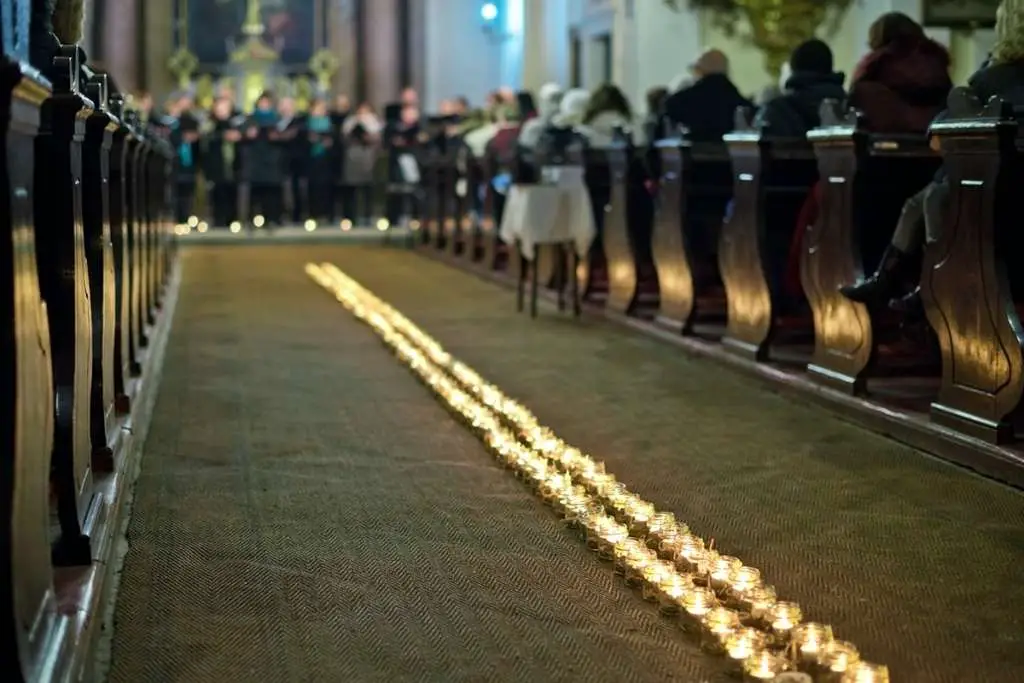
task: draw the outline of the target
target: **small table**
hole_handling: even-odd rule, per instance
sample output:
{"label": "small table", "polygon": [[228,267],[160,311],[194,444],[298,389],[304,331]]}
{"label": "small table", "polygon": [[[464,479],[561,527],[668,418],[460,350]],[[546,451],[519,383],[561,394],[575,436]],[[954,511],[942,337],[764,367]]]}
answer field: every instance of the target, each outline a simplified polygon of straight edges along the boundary
{"label": "small table", "polygon": [[[531,280],[531,316],[536,317],[537,309],[538,275],[537,260],[541,244],[572,248],[574,256],[571,272],[571,287],[574,315],[580,315],[578,284],[576,273],[580,258],[585,258],[596,233],[596,229],[588,191],[583,181],[583,169],[579,167],[555,167],[543,169],[542,177],[546,182],[533,185],[513,185],[506,202],[499,235],[509,246],[518,242],[521,264],[530,264]],[[522,312],[524,306],[525,274],[526,268],[521,267],[517,290],[517,309]],[[559,310],[564,310],[563,291],[560,287],[558,299]]]}

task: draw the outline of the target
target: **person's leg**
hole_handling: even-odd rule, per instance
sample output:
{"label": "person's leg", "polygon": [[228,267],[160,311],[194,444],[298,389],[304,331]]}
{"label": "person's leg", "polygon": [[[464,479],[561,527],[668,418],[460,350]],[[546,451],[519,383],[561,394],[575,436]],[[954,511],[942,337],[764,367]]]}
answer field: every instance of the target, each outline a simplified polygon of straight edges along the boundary
{"label": "person's leg", "polygon": [[909,257],[921,249],[924,238],[924,212],[925,198],[933,183],[909,198],[904,205],[889,245],[882,257],[880,264],[874,274],[854,284],[841,287],[840,291],[851,300],[867,304],[882,304],[895,296],[907,269],[915,260]]}
{"label": "person's leg", "polygon": [[950,187],[947,178],[942,181],[931,184],[927,190],[924,201],[924,219],[925,241],[926,245],[935,243],[941,238],[944,227],[944,223],[948,209],[950,194]]}

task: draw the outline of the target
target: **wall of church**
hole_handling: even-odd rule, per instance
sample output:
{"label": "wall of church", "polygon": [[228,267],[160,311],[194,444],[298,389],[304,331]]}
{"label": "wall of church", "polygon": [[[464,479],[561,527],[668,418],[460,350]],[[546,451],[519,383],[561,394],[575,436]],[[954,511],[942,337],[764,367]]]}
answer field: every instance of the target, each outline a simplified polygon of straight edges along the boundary
{"label": "wall of church", "polygon": [[499,7],[499,17],[492,27],[485,24],[480,12],[483,2],[479,0],[418,0],[424,3],[424,34],[425,56],[423,72],[423,101],[426,108],[435,109],[442,100],[457,96],[467,96],[474,105],[481,104],[487,93],[503,83],[518,88],[521,81],[523,50],[523,0],[502,0],[496,3]]}

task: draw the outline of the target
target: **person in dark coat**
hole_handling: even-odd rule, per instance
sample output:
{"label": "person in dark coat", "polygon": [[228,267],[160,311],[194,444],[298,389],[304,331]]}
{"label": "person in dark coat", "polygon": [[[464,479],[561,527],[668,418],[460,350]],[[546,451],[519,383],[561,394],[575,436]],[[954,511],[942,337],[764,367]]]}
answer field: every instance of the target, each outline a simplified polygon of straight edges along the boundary
{"label": "person in dark coat", "polygon": [[[890,244],[877,270],[871,276],[839,289],[849,299],[870,305],[879,305],[890,299],[890,307],[906,312],[921,313],[920,285],[904,295],[902,287],[911,276],[920,274],[913,271],[918,262],[914,256],[940,239],[949,203],[950,185],[945,169],[940,169],[932,183],[919,193],[907,200]],[[1024,109],[1024,0],[1004,0],[997,11],[996,42],[992,54],[968,82],[969,91],[983,104],[996,97],[1011,103],[1018,112]]]}
{"label": "person in dark coat", "polygon": [[316,100],[311,107],[306,123],[309,159],[309,213],[311,218],[323,221],[334,222],[334,178],[331,170],[336,167],[335,156],[335,136],[332,129],[332,121],[325,100]]}
{"label": "person in dark coat", "polygon": [[924,133],[933,120],[944,108],[952,83],[949,73],[950,57],[946,48],[926,36],[922,27],[909,17],[899,12],[891,12],[881,16],[872,25],[869,32],[869,46],[872,51],[862,59],[853,75],[849,103],[864,115],[867,128],[873,131],[893,133]]}
{"label": "person in dark coat", "polygon": [[664,104],[664,116],[671,123],[684,126],[689,131],[686,138],[695,142],[717,142],[734,128],[735,112],[738,107],[749,107],[753,104],[740,93],[729,77],[729,59],[721,50],[713,49],[705,52],[690,68],[696,81],[667,97]]}
{"label": "person in dark coat", "polygon": [[822,40],[812,39],[803,43],[794,50],[789,62],[792,73],[785,83],[782,95],[767,102],[758,113],[755,124],[769,136],[784,138],[803,138],[809,130],[820,125],[819,109],[824,100],[830,99],[842,102],[846,100],[846,93],[843,87],[845,74],[833,71],[833,55],[831,49]]}
{"label": "person in dark coat", "polygon": [[177,152],[177,222],[184,223],[193,216],[193,208],[196,191],[196,176],[199,165],[199,155],[200,123],[193,110],[193,100],[189,94],[180,94],[169,103],[167,111],[168,115],[164,120],[170,131],[170,140]]}
{"label": "person in dark coat", "polygon": [[308,188],[310,157],[310,142],[306,134],[307,117],[297,112],[294,99],[282,96],[278,104],[279,121],[278,126],[284,164],[284,170],[287,175],[286,183],[290,216],[293,223],[300,224],[308,217]]}
{"label": "person in dark coat", "polygon": [[247,155],[245,166],[250,190],[250,202],[249,213],[255,219],[261,217],[272,225],[279,225],[282,217],[282,193],[284,178],[284,160],[279,127],[280,119],[275,107],[273,96],[269,93],[263,93],[256,102],[256,106],[247,123],[246,137]]}
{"label": "person in dark coat", "polygon": [[237,220],[237,196],[238,158],[236,146],[242,139],[241,129],[245,122],[245,117],[235,113],[232,100],[220,96],[214,103],[211,113],[208,132],[205,136],[203,159],[203,170],[206,181],[211,185],[210,199],[214,226],[226,227]]}

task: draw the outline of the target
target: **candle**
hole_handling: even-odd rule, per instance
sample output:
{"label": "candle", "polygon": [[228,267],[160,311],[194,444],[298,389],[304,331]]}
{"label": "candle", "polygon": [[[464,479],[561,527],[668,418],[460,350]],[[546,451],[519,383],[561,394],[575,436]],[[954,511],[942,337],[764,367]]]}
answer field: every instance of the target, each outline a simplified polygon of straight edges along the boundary
{"label": "candle", "polygon": [[681,571],[688,573],[697,573],[700,562],[705,558],[705,547],[702,539],[692,534],[685,534],[678,537],[675,543],[677,549],[674,558],[677,568]]}
{"label": "candle", "polygon": [[689,592],[683,597],[681,619],[681,627],[687,632],[698,632],[702,626],[704,617],[717,605],[717,599],[713,591],[709,589],[695,586],[693,590]]}
{"label": "candle", "polygon": [[616,543],[613,549],[614,563],[614,571],[617,575],[624,576],[626,571],[626,562],[630,555],[636,552],[641,547],[637,539],[625,538]]}
{"label": "candle", "polygon": [[765,633],[752,628],[740,628],[734,630],[725,640],[724,647],[726,655],[735,669],[741,671],[744,663],[764,648],[766,643]]}
{"label": "candle", "polygon": [[833,640],[832,626],[809,622],[797,625],[792,632],[792,641],[795,652],[795,657],[801,668],[816,667],[822,654]]}
{"label": "candle", "polygon": [[889,673],[886,666],[871,663],[863,661],[858,661],[851,666],[843,675],[841,679],[842,683],[889,683]]}
{"label": "candle", "polygon": [[841,680],[843,674],[860,660],[859,652],[851,643],[833,640],[822,651],[819,659],[821,666],[825,671],[829,680]]}
{"label": "candle", "polygon": [[676,522],[674,514],[665,512],[660,512],[651,516],[647,526],[647,543],[650,548],[658,550],[663,539],[668,538],[674,535],[676,531]]}
{"label": "candle", "polygon": [[678,613],[687,593],[695,589],[695,587],[690,579],[682,575],[675,573],[664,583],[660,586],[659,599],[659,609],[662,614],[669,615]]}
{"label": "candle", "polygon": [[802,611],[796,603],[788,602],[777,602],[767,613],[766,618],[777,645],[783,645],[788,644],[792,630],[800,623],[802,617]]}
{"label": "candle", "polygon": [[708,568],[709,580],[710,586],[717,591],[724,592],[728,585],[728,581],[733,572],[743,566],[742,562],[737,558],[729,556],[719,556],[711,561]]}
{"label": "candle", "polygon": [[784,658],[766,650],[760,650],[743,662],[742,667],[745,681],[755,682],[775,680],[781,674],[787,671],[789,667]]}
{"label": "candle", "polygon": [[657,556],[644,546],[638,542],[636,548],[624,561],[626,569],[625,576],[627,584],[634,587],[643,583],[644,579],[644,572],[647,567],[657,560]]}
{"label": "candle", "polygon": [[731,635],[733,631],[741,627],[739,615],[735,611],[722,607],[715,607],[706,614],[702,621],[703,630],[702,635],[702,647],[706,650],[718,654],[723,653],[726,639]]}
{"label": "candle", "polygon": [[642,586],[642,595],[643,599],[654,602],[657,598],[661,584],[665,582],[672,576],[676,574],[673,563],[655,559],[645,566],[642,572],[643,579]]}
{"label": "candle", "polygon": [[605,517],[609,522],[598,532],[599,538],[597,549],[600,558],[609,561],[613,560],[613,549],[615,544],[629,537],[628,531],[623,527],[610,518]]}

